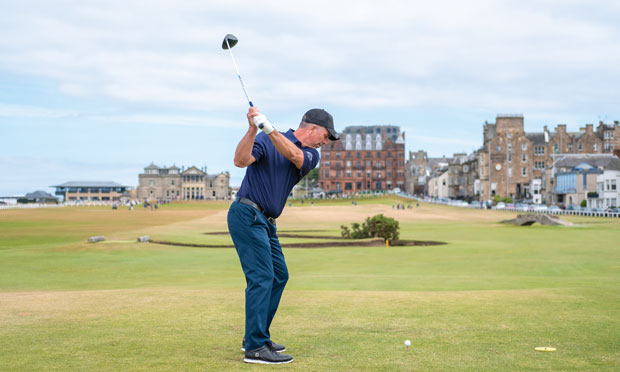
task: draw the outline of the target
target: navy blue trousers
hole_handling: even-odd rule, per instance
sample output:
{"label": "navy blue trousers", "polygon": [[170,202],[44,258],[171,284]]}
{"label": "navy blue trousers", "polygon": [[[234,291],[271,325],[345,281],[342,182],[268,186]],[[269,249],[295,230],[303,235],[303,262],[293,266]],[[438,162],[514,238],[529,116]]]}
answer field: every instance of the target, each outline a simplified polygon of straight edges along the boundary
{"label": "navy blue trousers", "polygon": [[250,206],[234,201],[231,206],[228,213],[228,228],[236,249],[246,279],[245,302],[245,350],[250,350],[261,347],[267,342],[271,341],[269,329],[278,307],[285,286],[288,279],[288,272],[281,246],[276,233],[276,225],[268,221],[264,214]]}

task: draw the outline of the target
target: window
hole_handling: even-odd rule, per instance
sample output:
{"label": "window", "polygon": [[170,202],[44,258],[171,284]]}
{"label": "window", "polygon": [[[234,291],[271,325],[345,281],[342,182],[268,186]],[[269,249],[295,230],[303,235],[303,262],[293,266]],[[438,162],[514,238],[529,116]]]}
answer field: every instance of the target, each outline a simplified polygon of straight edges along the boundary
{"label": "window", "polygon": [[366,157],[369,158],[371,157],[371,153],[370,152],[366,152]]}
{"label": "window", "polygon": [[522,162],[526,162],[527,160],[527,156],[526,154],[522,154],[522,158],[521,160]]}
{"label": "window", "polygon": [[173,185],[175,185],[175,181],[173,180],[171,180],[171,185],[175,186]]}
{"label": "window", "polygon": [[357,188],[357,190],[361,190],[362,188],[362,184],[361,182],[357,182],[356,186]]}
{"label": "window", "polygon": [[381,171],[377,171],[377,177],[379,180],[382,176]]}
{"label": "window", "polygon": [[381,158],[381,152],[377,152],[377,158]]}
{"label": "window", "polygon": [[578,145],[578,151],[581,151],[579,152],[583,151],[583,146],[580,142]]}
{"label": "window", "polygon": [[568,144],[568,151],[571,152],[573,151],[573,147],[572,144]]}
{"label": "window", "polygon": [[614,179],[613,179],[610,181],[611,187],[612,192],[614,190],[616,190],[616,180]]}
{"label": "window", "polygon": [[329,178],[330,174],[329,170],[326,170],[324,174],[325,177],[328,178]]}
{"label": "window", "polygon": [[512,144],[510,143],[507,144],[508,151],[512,151]]}
{"label": "window", "polygon": [[382,162],[381,161],[377,161],[376,164],[376,166],[380,168],[382,166]]}
{"label": "window", "polygon": [[366,171],[366,175],[369,179],[371,176],[371,171],[369,170]]}
{"label": "window", "polygon": [[389,158],[391,157],[391,152],[387,152],[387,156],[386,154],[387,158]]}
{"label": "window", "polygon": [[498,152],[501,152],[501,146],[498,145],[496,148],[497,153]]}
{"label": "window", "polygon": [[351,167],[351,161],[346,161],[346,165],[347,167]]}
{"label": "window", "polygon": [[544,155],[544,147],[542,146],[537,146],[535,147],[534,148],[534,154],[537,155]]}
{"label": "window", "polygon": [[347,152],[346,155],[347,158],[351,158],[351,152]]}
{"label": "window", "polygon": [[509,132],[507,132],[507,138],[511,138],[512,136],[513,135]]}
{"label": "window", "polygon": [[341,154],[342,153],[338,152],[336,154],[336,158],[340,158]]}
{"label": "window", "polygon": [[337,170],[336,173],[336,178],[339,178],[340,176],[340,171]]}
{"label": "window", "polygon": [[512,155],[510,152],[508,155],[508,161],[509,163],[512,162]]}
{"label": "window", "polygon": [[336,189],[339,190],[341,189],[341,185],[340,182],[337,182],[336,185]]}
{"label": "window", "polygon": [[357,170],[359,171],[356,171],[356,175],[357,177],[361,177],[361,171]]}
{"label": "window", "polygon": [[593,151],[598,151],[598,144],[594,143],[596,144],[593,144]]}
{"label": "window", "polygon": [[508,168],[508,177],[512,177],[512,168]]}
{"label": "window", "polygon": [[361,153],[359,152],[357,152],[356,157],[359,158],[361,157]]}
{"label": "window", "polygon": [[559,153],[559,146],[556,142],[556,144],[554,144],[554,152],[555,154]]}
{"label": "window", "polygon": [[543,161],[536,161],[535,164],[535,169],[544,169],[545,167],[545,162]]}
{"label": "window", "polygon": [[367,167],[371,167],[371,162],[369,159],[367,162],[366,160],[366,165]]}
{"label": "window", "polygon": [[522,168],[522,176],[525,176],[523,177],[527,176],[527,168]]}
{"label": "window", "polygon": [[525,143],[522,143],[522,149],[523,151],[527,150],[527,143],[523,142]]}
{"label": "window", "polygon": [[346,175],[347,177],[351,177],[351,171],[347,169],[346,171]]}
{"label": "window", "polygon": [[352,183],[348,182],[346,183],[345,184],[345,190],[352,190]]}
{"label": "window", "polygon": [[388,167],[391,166],[391,161],[389,160],[386,161]]}

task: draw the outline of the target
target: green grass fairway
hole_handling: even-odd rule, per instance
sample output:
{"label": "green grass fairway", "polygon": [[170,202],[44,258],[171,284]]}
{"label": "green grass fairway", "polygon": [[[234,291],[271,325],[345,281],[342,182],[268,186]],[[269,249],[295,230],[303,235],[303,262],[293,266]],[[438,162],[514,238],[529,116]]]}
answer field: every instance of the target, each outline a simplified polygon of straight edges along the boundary
{"label": "green grass fairway", "polygon": [[[153,239],[196,244],[232,244],[229,235],[205,235],[209,232],[226,231],[226,203],[184,203],[165,206],[156,211],[90,207],[0,211],[0,371],[305,371],[620,371],[620,221],[602,218],[566,217],[575,227],[520,227],[498,224],[515,214],[423,204],[418,208],[394,211],[392,205],[410,201],[391,197],[361,199],[356,207],[349,200],[293,203],[278,220],[278,230],[310,235],[339,236],[340,225],[363,221],[367,216],[382,213],[400,221],[402,239],[443,241],[449,244],[439,246],[284,249],[291,277],[271,330],[274,341],[285,344],[296,361],[286,366],[247,365],[239,349],[244,327],[244,279],[234,248],[195,248],[134,242],[139,235],[150,235]],[[86,243],[88,236],[105,235],[108,241],[95,244]],[[534,347],[553,346],[557,352],[537,352]],[[282,242],[300,242],[310,238],[281,238]],[[413,341],[409,351],[403,346],[406,339]]]}

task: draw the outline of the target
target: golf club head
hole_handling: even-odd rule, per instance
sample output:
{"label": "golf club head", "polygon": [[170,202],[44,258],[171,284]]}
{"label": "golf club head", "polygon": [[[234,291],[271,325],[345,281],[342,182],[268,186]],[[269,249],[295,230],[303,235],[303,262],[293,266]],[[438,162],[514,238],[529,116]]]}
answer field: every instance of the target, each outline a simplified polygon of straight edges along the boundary
{"label": "golf club head", "polygon": [[238,40],[235,36],[231,34],[227,34],[224,39],[222,44],[222,48],[226,50],[230,48],[232,48],[237,44]]}

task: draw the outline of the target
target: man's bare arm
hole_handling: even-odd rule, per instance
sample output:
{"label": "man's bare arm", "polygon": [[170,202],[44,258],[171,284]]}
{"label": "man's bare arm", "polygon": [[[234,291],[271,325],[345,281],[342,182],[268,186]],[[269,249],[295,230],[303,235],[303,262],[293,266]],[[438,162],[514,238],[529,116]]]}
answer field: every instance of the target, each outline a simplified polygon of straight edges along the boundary
{"label": "man's bare arm", "polygon": [[295,144],[279,132],[277,130],[273,130],[268,136],[278,151],[282,155],[295,164],[298,169],[302,168],[304,161],[304,154],[302,150],[298,148]]}
{"label": "man's bare arm", "polygon": [[252,106],[249,110],[247,115],[249,126],[248,130],[237,146],[235,153],[234,162],[235,166],[242,168],[246,167],[251,164],[255,162],[256,160],[252,154],[253,145],[258,129],[254,124],[252,120],[254,116],[258,115],[258,108]]}

